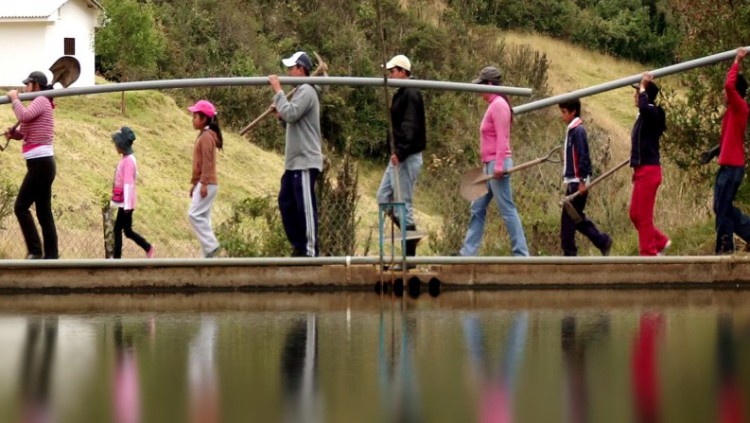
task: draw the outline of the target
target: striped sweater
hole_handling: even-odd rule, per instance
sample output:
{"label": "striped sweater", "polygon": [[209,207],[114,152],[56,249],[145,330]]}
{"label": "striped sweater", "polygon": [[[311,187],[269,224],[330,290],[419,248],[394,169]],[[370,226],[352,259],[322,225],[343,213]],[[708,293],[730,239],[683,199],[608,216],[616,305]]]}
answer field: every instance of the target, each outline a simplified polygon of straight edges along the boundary
{"label": "striped sweater", "polygon": [[14,112],[20,124],[19,128],[10,135],[15,139],[23,140],[22,151],[25,158],[27,159],[52,156],[53,152],[52,146],[54,135],[54,107],[52,101],[48,98],[40,96],[35,98],[27,108],[19,100],[15,100],[12,104]]}

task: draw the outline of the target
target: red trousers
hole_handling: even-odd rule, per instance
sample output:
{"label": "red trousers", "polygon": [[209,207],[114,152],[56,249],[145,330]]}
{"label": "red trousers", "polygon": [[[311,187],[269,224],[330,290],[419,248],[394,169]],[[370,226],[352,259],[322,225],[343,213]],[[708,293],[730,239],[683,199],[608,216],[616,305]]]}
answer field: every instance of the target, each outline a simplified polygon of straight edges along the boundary
{"label": "red trousers", "polygon": [[638,232],[639,242],[639,253],[643,256],[655,256],[660,251],[664,249],[669,239],[654,226],[654,212],[657,190],[662,181],[661,165],[643,165],[634,168],[633,179],[633,189],[629,213],[631,221]]}

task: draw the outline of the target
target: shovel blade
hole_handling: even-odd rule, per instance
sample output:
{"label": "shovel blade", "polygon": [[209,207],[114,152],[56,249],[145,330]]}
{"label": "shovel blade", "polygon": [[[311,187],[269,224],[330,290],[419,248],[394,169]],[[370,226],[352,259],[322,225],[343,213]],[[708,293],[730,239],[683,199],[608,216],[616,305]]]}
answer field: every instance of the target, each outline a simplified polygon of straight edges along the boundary
{"label": "shovel blade", "polygon": [[564,211],[571,219],[575,224],[577,224],[583,221],[582,217],[578,212],[570,201],[562,200],[562,206]]}

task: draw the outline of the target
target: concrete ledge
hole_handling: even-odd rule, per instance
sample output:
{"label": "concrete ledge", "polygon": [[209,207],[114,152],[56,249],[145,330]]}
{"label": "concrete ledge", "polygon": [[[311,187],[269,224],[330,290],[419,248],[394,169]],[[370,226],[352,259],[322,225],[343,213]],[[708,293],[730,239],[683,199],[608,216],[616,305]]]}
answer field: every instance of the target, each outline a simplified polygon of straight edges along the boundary
{"label": "concrete ledge", "polygon": [[[42,292],[173,291],[206,290],[229,291],[248,289],[330,290],[371,289],[381,278],[377,257],[328,257],[324,258],[189,259],[119,260],[14,260],[0,261],[0,292],[35,291]],[[644,287],[750,287],[750,257],[718,256],[675,256],[669,257],[585,257],[578,258],[546,257],[515,258],[509,257],[411,257],[408,262],[420,265],[420,270],[407,273],[407,278],[418,277],[423,283],[435,277],[448,289],[500,288],[521,289],[531,288]],[[401,277],[401,273],[383,275],[386,281]]]}

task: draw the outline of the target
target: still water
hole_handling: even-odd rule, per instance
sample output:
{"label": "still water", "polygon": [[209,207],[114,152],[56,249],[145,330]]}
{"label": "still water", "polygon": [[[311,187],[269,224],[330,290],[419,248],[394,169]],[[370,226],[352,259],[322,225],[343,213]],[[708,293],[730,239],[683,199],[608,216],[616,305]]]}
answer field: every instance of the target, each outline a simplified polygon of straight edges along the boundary
{"label": "still water", "polygon": [[570,291],[448,292],[437,297],[397,298],[366,293],[299,294],[270,293],[151,296],[0,296],[0,422],[536,422],[746,422],[750,420],[750,294],[743,291]]}

